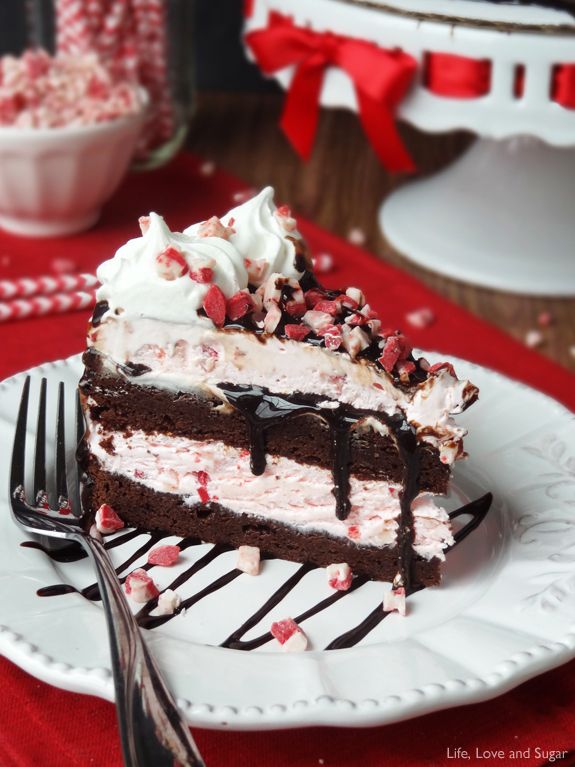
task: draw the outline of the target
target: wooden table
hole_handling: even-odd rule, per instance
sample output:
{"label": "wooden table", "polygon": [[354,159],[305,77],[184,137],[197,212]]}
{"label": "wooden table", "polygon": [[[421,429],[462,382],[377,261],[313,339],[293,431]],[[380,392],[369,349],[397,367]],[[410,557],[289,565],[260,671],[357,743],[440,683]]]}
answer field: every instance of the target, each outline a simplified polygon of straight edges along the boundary
{"label": "wooden table", "polygon": [[[388,174],[379,164],[365,138],[356,116],[344,110],[323,110],[313,155],[307,164],[301,163],[277,125],[284,96],[279,94],[200,93],[197,113],[190,132],[189,147],[245,180],[247,184],[258,188],[271,183],[276,189],[276,198],[322,226],[345,238],[353,228],[359,228],[366,236],[365,246],[375,254],[414,274],[438,292],[505,330],[524,343],[528,330],[540,329],[545,337],[540,352],[575,371],[575,300],[525,297],[470,286],[430,272],[413,264],[386,243],[377,223],[377,212],[383,198],[405,180],[401,177]],[[459,133],[431,136],[406,126],[401,130],[422,174],[434,172],[448,163],[468,146],[473,137],[468,134]],[[547,328],[539,328],[537,318],[544,310],[551,313],[554,322]]]}

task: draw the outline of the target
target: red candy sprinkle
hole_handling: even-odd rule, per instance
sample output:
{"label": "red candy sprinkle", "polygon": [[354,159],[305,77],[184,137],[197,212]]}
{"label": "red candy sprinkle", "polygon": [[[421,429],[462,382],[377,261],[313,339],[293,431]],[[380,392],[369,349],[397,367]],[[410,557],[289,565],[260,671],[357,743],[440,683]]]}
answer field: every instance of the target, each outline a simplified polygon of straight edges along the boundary
{"label": "red candy sprinkle", "polygon": [[285,324],[285,333],[287,338],[293,340],[300,341],[304,340],[311,331],[312,330],[304,325],[294,324]]}
{"label": "red candy sprinkle", "polygon": [[305,292],[305,301],[308,308],[313,309],[318,302],[324,300],[325,296],[324,292],[318,289],[313,288]]}
{"label": "red candy sprinkle", "polygon": [[327,569],[328,583],[331,588],[341,591],[348,591],[351,585],[353,578],[353,572],[347,563],[342,563],[338,564],[333,564],[328,566]]}
{"label": "red candy sprinkle", "polygon": [[253,303],[250,295],[242,291],[239,291],[228,300],[226,307],[226,313],[230,320],[234,321],[239,319],[253,310]]}
{"label": "red candy sprinkle", "polygon": [[210,500],[210,496],[208,491],[205,487],[201,486],[198,489],[198,495],[202,504],[207,504]]}
{"label": "red candy sprinkle", "polygon": [[350,525],[347,530],[347,534],[349,538],[354,539],[358,539],[360,536],[360,531],[358,526],[354,525]]}
{"label": "red candy sprinkle", "polygon": [[160,592],[153,580],[143,568],[139,568],[130,573],[126,578],[124,587],[127,595],[131,596],[133,600],[140,603],[144,603],[158,596]]}
{"label": "red candy sprinkle", "polygon": [[211,500],[207,487],[210,478],[208,472],[201,470],[195,473],[199,484],[199,486],[197,490],[201,503],[206,504]]}
{"label": "red candy sprinkle", "polygon": [[151,550],[148,555],[148,563],[152,565],[165,566],[172,566],[178,559],[181,551],[178,545],[162,545]]}
{"label": "red candy sprinkle", "polygon": [[294,317],[300,317],[304,315],[307,311],[307,307],[305,303],[296,301],[295,300],[291,300],[286,302],[285,308],[287,313]]}
{"label": "red candy sprinkle", "polygon": [[224,295],[220,288],[216,285],[211,285],[204,299],[203,306],[207,316],[210,318],[217,327],[222,327],[225,321],[226,307],[226,300]]}
{"label": "red candy sprinkle", "polygon": [[102,504],[96,513],[95,518],[96,527],[98,531],[103,534],[110,534],[120,529],[124,528],[125,524],[110,505],[106,504]]}
{"label": "red candy sprinkle", "polygon": [[201,267],[195,270],[190,270],[189,276],[193,280],[198,283],[202,284],[206,284],[212,282],[214,274],[212,269],[208,267]]}
{"label": "red candy sprinkle", "polygon": [[340,309],[337,301],[325,300],[320,300],[313,307],[315,311],[322,311],[334,316],[338,314]]}
{"label": "red candy sprinkle", "polygon": [[293,650],[298,651],[305,650],[307,646],[307,638],[302,630],[292,618],[287,618],[282,620],[272,623],[270,630],[273,637],[282,645],[284,650]]}
{"label": "red candy sprinkle", "polygon": [[413,327],[419,329],[423,329],[428,327],[433,324],[436,318],[434,313],[429,307],[421,307],[405,315],[406,321]]}
{"label": "red candy sprinkle", "polygon": [[313,257],[313,263],[314,271],[318,274],[322,274],[327,273],[333,270],[334,266],[334,262],[333,258],[330,254],[326,253],[321,253]]}
{"label": "red candy sprinkle", "polygon": [[288,618],[272,623],[270,630],[273,636],[283,645],[299,628],[296,622],[292,618]]}
{"label": "red candy sprinkle", "polygon": [[323,337],[326,348],[332,350],[336,350],[342,345],[342,332],[340,326],[330,324],[319,330],[318,330],[317,334]]}
{"label": "red candy sprinkle", "polygon": [[435,363],[429,367],[428,372],[431,374],[438,372],[444,369],[448,370],[448,371],[452,377],[456,378],[456,374],[452,363],[448,362],[443,362],[439,363]]}
{"label": "red candy sprinkle", "polygon": [[157,270],[160,276],[167,280],[174,280],[186,273],[188,269],[185,259],[179,250],[173,246],[169,245],[156,257]]}
{"label": "red candy sprinkle", "polygon": [[400,356],[401,349],[398,341],[395,336],[391,336],[386,341],[382,356],[378,359],[384,368],[389,373],[391,373]]}

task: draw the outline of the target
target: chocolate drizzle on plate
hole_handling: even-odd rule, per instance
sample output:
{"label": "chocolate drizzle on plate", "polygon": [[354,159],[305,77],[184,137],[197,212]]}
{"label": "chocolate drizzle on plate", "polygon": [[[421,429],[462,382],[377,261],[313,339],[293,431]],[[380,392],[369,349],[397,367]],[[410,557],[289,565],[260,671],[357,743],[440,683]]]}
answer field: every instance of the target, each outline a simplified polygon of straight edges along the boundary
{"label": "chocolate drizzle on plate", "polygon": [[[253,650],[271,641],[272,637],[269,631],[247,641],[242,638],[252,629],[296,587],[315,566],[305,563],[285,580],[265,602],[221,643],[222,647],[240,650]],[[235,568],[221,575],[198,592],[184,600],[173,615],[151,615],[157,605],[157,599],[149,600],[136,615],[140,626],[150,629],[163,625],[176,616],[184,609],[188,609],[198,602],[218,592],[243,573]],[[344,633],[334,638],[324,649],[342,649],[354,646],[369,634],[389,613],[384,612],[379,601],[364,620]],[[485,519],[492,502],[492,494],[488,494],[450,513],[450,520],[465,516],[471,517],[454,535],[455,541],[453,548],[461,543]],[[141,556],[166,535],[135,529],[120,534],[104,542],[107,549],[117,548],[143,535],[147,536],[146,542],[116,568],[118,575],[123,574]],[[230,551],[230,547],[214,544],[207,552],[177,576],[167,588],[177,589],[221,555]],[[338,591],[323,599],[294,618],[299,624],[327,609],[336,602],[347,597],[366,583],[368,579],[357,575],[348,591]],[[74,562],[84,558],[82,550],[77,547],[66,544],[62,549],[53,550],[31,541],[25,541],[21,546],[42,551],[55,562]],[[77,593],[92,601],[98,601],[100,596],[97,584],[92,584],[81,591],[68,584],[56,584],[39,589],[36,594],[43,597],[60,596],[71,593]],[[191,537],[182,539],[178,544],[182,550],[201,544],[199,540]],[[417,585],[408,592],[412,594],[423,588]],[[143,569],[150,569],[151,565],[145,564]],[[125,574],[119,580],[125,581]]]}

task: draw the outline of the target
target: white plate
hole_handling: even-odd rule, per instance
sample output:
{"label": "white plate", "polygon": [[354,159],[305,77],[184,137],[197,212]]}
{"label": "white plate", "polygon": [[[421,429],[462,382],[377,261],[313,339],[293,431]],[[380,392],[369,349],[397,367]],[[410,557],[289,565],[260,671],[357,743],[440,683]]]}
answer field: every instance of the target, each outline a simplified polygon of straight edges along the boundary
{"label": "white plate", "polygon": [[[460,361],[457,373],[471,378],[481,389],[481,400],[460,419],[470,429],[467,445],[471,458],[457,468],[450,507],[491,490],[496,503],[482,525],[448,556],[443,586],[410,596],[408,618],[392,614],[353,649],[322,651],[334,637],[359,623],[381,601],[382,584],[369,582],[304,623],[313,650],[300,654],[281,654],[272,642],[251,653],[217,647],[299,565],[275,560],[266,562],[258,578],[242,575],[170,622],[145,634],[191,723],[202,726],[262,729],[311,725],[367,726],[395,721],[452,706],[471,703],[493,697],[575,656],[575,433],[573,416],[551,399],[488,370]],[[37,597],[36,589],[65,581],[82,588],[94,580],[86,561],[58,565],[42,552],[18,545],[25,539],[9,518],[6,485],[1,492],[0,527],[0,651],[27,671],[59,687],[113,698],[105,624],[100,606],[75,593],[47,598]],[[330,594],[323,569],[310,571],[287,597],[247,634],[248,638],[267,631],[272,620],[301,613]],[[1,482],[6,483],[7,461],[19,396],[25,373],[0,383],[0,443],[5,465]],[[53,394],[57,380],[64,380],[71,396],[82,367],[78,356],[31,370],[35,393],[41,376],[47,376]],[[231,551],[196,573],[181,589],[184,596],[194,594],[234,566],[235,556]],[[165,587],[177,573],[209,550],[208,544],[187,549],[175,569],[155,568],[154,578]],[[147,538],[110,550],[118,563],[126,558],[123,547],[138,548]]]}

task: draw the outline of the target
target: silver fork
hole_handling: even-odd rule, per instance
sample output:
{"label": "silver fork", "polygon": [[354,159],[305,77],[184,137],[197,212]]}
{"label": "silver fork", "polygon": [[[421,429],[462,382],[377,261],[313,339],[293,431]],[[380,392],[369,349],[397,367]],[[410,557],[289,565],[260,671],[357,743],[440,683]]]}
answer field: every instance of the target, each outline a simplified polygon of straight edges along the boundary
{"label": "silver fork", "polygon": [[[118,578],[104,546],[86,531],[87,522],[81,506],[79,476],[72,477],[66,468],[65,424],[64,415],[65,404],[64,383],[59,383],[56,431],[56,448],[54,481],[47,484],[46,453],[46,420],[47,380],[42,378],[34,456],[33,502],[28,502],[25,487],[26,439],[30,382],[29,376],[24,384],[16,426],[10,476],[10,496],[13,518],[25,532],[74,541],[83,547],[95,566],[109,634],[117,713],[125,767],[206,767],[188,729],[143,639],[138,626],[123,594]],[[79,440],[83,430],[83,416],[76,400],[76,432]]]}

